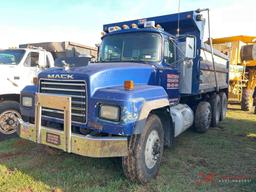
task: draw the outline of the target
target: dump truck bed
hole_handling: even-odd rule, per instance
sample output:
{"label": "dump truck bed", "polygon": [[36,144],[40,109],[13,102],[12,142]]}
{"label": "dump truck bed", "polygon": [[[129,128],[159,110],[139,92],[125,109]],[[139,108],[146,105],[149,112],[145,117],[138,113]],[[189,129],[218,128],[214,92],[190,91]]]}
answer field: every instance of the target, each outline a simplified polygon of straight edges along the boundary
{"label": "dump truck bed", "polygon": [[[203,44],[201,48],[201,52],[200,57],[202,58],[200,62],[200,82],[199,91],[201,92],[205,92],[210,91],[215,89],[216,87],[214,72],[214,68],[212,60],[211,51],[210,46],[206,44]],[[217,78],[219,88],[222,89],[228,88],[228,71],[229,73],[228,57],[217,50],[214,50],[214,59]]]}
{"label": "dump truck bed", "polygon": [[19,45],[20,48],[35,47],[40,47],[52,53],[54,59],[61,57],[73,57],[81,55],[91,56],[95,58],[97,57],[97,48],[84,45],[72,42],[66,41],[62,42],[49,42],[35,43],[23,44]]}

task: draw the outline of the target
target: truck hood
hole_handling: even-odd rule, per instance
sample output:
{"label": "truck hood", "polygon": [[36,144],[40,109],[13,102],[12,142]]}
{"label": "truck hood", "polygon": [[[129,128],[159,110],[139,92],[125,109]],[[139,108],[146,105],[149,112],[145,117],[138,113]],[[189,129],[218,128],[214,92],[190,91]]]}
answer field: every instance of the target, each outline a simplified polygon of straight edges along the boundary
{"label": "truck hood", "polygon": [[13,76],[16,75],[13,73],[15,73],[17,68],[16,67],[18,66],[14,65],[6,65],[0,64],[0,77],[1,83],[6,83],[3,81],[9,81],[7,80],[8,78],[13,80]]}
{"label": "truck hood", "polygon": [[135,84],[154,84],[156,80],[156,75],[155,71],[156,71],[154,66],[147,64],[123,62],[125,63],[93,63],[83,67],[78,67],[70,68],[68,71],[63,68],[52,68],[42,72],[39,74],[39,78],[55,79],[72,80],[70,79],[79,80],[85,80],[89,88],[90,95],[93,95],[96,90],[102,88],[118,86],[122,86],[125,80],[133,80]]}

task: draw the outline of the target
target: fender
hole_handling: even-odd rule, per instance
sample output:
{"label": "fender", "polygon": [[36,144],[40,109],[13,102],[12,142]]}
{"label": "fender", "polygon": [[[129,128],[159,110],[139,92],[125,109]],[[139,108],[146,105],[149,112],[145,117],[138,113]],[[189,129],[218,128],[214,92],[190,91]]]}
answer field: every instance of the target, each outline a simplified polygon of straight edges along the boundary
{"label": "fender", "polygon": [[[102,125],[102,132],[125,135],[129,136],[135,134],[140,134],[144,128],[146,120],[151,111],[156,109],[160,109],[164,107],[169,107],[169,103],[168,96],[164,88],[159,86],[145,85],[136,85],[134,89],[135,90],[127,91],[121,86],[109,88],[104,88],[96,91],[93,97],[91,104],[91,109],[95,110],[97,105],[97,103],[105,103],[109,104],[122,106],[122,122],[118,123],[106,122],[99,119],[95,119],[98,123]],[[97,112],[94,111],[88,115],[91,115],[89,119],[97,118],[92,116]]]}
{"label": "fender", "polygon": [[134,129],[133,134],[140,134],[142,131],[146,123],[147,117],[149,116],[150,112],[156,109],[158,109],[169,106],[169,102],[167,98],[164,98],[160,99],[148,101],[145,101],[142,108],[140,113],[136,124]]}

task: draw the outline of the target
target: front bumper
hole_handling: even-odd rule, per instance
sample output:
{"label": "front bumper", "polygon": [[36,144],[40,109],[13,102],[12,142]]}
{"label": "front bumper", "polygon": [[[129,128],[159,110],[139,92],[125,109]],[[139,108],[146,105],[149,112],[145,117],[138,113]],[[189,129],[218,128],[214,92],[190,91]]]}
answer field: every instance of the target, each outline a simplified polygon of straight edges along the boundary
{"label": "front bumper", "polygon": [[[106,136],[106,137],[87,135],[75,134],[71,132],[71,98],[69,97],[56,95],[44,94],[36,94],[36,101],[35,124],[20,121],[20,129],[19,134],[21,138],[63,150],[69,153],[73,153],[84,156],[93,157],[116,157],[127,156],[128,152],[128,144],[127,137],[111,136]],[[55,108],[64,111],[64,131],[61,131],[47,127],[41,126],[41,111],[42,107]]]}

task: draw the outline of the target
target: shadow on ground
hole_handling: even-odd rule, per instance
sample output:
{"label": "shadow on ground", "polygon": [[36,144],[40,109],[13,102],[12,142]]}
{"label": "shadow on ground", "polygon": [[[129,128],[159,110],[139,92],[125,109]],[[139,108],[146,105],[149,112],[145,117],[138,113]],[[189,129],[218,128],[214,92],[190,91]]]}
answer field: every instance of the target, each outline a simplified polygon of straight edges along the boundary
{"label": "shadow on ground", "polygon": [[17,137],[17,134],[7,135],[0,133],[0,142],[8,139]]}

